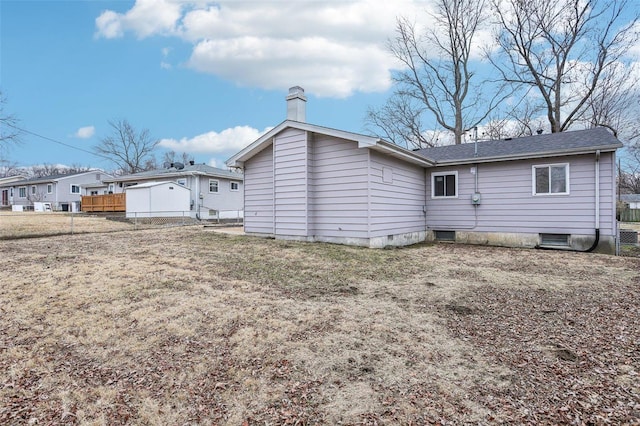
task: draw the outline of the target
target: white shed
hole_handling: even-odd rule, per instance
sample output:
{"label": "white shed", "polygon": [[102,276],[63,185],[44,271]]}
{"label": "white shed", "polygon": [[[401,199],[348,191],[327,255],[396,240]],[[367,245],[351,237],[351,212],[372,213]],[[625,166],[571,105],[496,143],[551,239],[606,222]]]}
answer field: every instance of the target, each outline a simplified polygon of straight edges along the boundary
{"label": "white shed", "polygon": [[174,182],[164,181],[160,182],[150,182],[131,186],[126,188],[126,216],[131,218],[134,217],[178,217],[190,215],[190,190],[184,186]]}

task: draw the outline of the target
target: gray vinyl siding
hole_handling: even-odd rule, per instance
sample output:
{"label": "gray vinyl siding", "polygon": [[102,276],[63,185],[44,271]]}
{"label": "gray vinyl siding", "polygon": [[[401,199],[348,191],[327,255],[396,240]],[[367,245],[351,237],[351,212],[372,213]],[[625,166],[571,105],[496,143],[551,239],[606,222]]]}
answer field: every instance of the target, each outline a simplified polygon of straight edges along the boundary
{"label": "gray vinyl siding", "polygon": [[308,153],[306,132],[298,129],[289,128],[275,136],[273,144],[274,148],[274,184],[275,234],[286,236],[307,236],[307,205]]}
{"label": "gray vinyl siding", "polygon": [[[446,168],[429,169],[427,179],[427,224],[430,229],[471,230],[481,232],[536,233],[592,234],[595,226],[595,171],[594,154],[533,160],[501,162],[478,165],[478,188],[482,198],[480,206],[473,208],[470,199],[474,191],[474,176],[471,172],[471,165]],[[610,201],[615,199],[615,171],[613,153],[603,153],[600,162],[600,227],[602,235],[614,235],[615,223],[615,205]],[[532,195],[532,165],[569,163],[569,195]],[[432,171],[458,171],[458,197],[451,199],[431,198]]]}
{"label": "gray vinyl siding", "polygon": [[245,232],[251,233],[274,234],[274,213],[273,176],[273,146],[271,144],[246,162],[244,168],[244,207],[245,211],[244,216],[244,226]]}
{"label": "gray vinyl siding", "polygon": [[[80,202],[83,195],[89,195],[88,187],[92,189],[107,188],[107,184],[102,184],[102,180],[112,178],[108,174],[98,171],[92,171],[83,173],[60,177],[51,181],[41,180],[38,182],[26,182],[22,183],[18,182],[15,186],[14,195],[14,205],[33,205],[33,202],[42,202],[51,203],[54,210],[59,210],[62,204],[68,204],[72,202]],[[19,187],[26,187],[26,198],[19,197]],[[80,187],[80,192],[75,194],[71,194],[71,185],[76,185]],[[48,194],[47,189],[48,184],[52,185],[52,192]],[[32,195],[32,186],[36,186],[36,192],[35,196]]]}
{"label": "gray vinyl siding", "polygon": [[[202,208],[217,211],[221,213],[228,213],[232,214],[243,210],[244,188],[243,177],[240,173],[237,180],[227,178],[204,176],[195,176],[187,178],[187,185],[191,190],[192,203],[201,203]],[[209,192],[209,180],[214,180],[218,181],[218,193],[213,193]],[[237,191],[231,191],[231,182],[237,182],[239,187]],[[196,186],[192,186],[196,183],[191,181],[196,179],[199,180]],[[203,199],[199,200],[199,194],[203,194]]]}
{"label": "gray vinyl siding", "polygon": [[357,148],[357,143],[316,134],[311,145],[312,157],[310,161],[312,178],[309,184],[310,210],[309,214],[311,232],[318,237],[335,238],[369,238],[368,211],[369,193],[368,158],[369,150]]}
{"label": "gray vinyl siding", "polygon": [[[423,168],[371,151],[370,182],[371,187],[370,192],[371,197],[370,210],[371,237],[376,237],[404,233],[425,231],[425,215],[423,210],[426,203],[425,192],[425,172]],[[382,169],[386,169],[390,182],[384,182]]]}

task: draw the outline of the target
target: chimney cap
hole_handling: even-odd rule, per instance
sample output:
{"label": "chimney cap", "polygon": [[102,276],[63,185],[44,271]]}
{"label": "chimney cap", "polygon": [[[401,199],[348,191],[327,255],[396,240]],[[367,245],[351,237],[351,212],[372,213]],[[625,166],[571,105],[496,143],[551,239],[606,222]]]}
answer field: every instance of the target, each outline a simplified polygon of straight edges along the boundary
{"label": "chimney cap", "polygon": [[304,93],[304,89],[300,86],[293,86],[289,88],[289,94],[291,94],[299,92]]}

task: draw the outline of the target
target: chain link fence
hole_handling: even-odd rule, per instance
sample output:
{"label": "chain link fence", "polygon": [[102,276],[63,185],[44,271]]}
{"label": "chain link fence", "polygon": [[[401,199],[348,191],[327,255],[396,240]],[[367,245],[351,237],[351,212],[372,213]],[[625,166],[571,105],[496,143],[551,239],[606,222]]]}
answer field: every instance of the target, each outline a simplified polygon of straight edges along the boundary
{"label": "chain link fence", "polygon": [[132,213],[106,213],[96,214],[92,213],[44,212],[28,211],[24,212],[0,211],[0,240],[86,233],[98,233],[124,231],[208,224],[241,226],[242,222],[242,212],[229,212],[228,218],[216,217],[204,220],[196,218],[191,211],[140,212]]}

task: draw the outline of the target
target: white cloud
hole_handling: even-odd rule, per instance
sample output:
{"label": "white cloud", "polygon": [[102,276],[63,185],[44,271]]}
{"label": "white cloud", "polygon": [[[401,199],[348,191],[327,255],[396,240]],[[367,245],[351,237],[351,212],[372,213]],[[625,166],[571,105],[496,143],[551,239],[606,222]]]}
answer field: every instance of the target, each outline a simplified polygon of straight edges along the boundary
{"label": "white cloud", "polygon": [[235,127],[226,129],[220,132],[211,131],[191,138],[183,138],[179,140],[173,139],[162,139],[159,144],[162,147],[172,150],[193,153],[226,154],[230,156],[257,139],[263,134],[270,130],[270,128],[260,131],[249,126],[237,126]]}
{"label": "white cloud", "polygon": [[[283,90],[294,84],[302,85],[309,94],[328,97],[345,97],[357,92],[378,92],[387,90],[391,84],[390,71],[398,65],[386,49],[387,39],[393,36],[397,16],[402,15],[414,19],[425,6],[424,0],[410,0],[383,2],[377,0],[331,1],[274,1],[268,0],[249,2],[230,0],[215,1],[137,0],[131,9],[123,13],[106,10],[96,20],[96,36],[108,38],[121,37],[130,32],[140,38],[158,35],[177,37],[192,43],[193,51],[186,65],[200,72],[213,74],[244,86]],[[161,66],[166,69],[169,61],[162,60]],[[167,59],[168,51],[163,51],[163,59]]]}
{"label": "white cloud", "polygon": [[75,134],[75,137],[82,139],[87,139],[92,137],[95,133],[95,127],[93,126],[85,126],[87,127],[82,127],[77,130]]}
{"label": "white cloud", "polygon": [[175,27],[181,17],[183,7],[188,4],[184,1],[168,0],[136,0],[135,4],[130,10],[123,14],[108,10],[103,12],[96,20],[97,34],[95,35],[107,38],[115,38],[122,37],[125,31],[129,31],[133,32],[140,38],[144,38],[152,35],[161,34],[171,34],[175,31]]}
{"label": "white cloud", "polygon": [[193,68],[202,72],[209,72],[231,80],[235,79],[244,85],[261,87],[268,89],[286,89],[294,83],[303,86],[308,93],[313,93],[319,96],[344,97],[351,95],[354,91],[367,92],[383,91],[390,87],[390,68],[393,62],[386,52],[375,46],[350,46],[323,38],[304,38],[297,40],[280,40],[252,37],[244,37],[231,40],[205,40],[196,45],[188,64]]}

